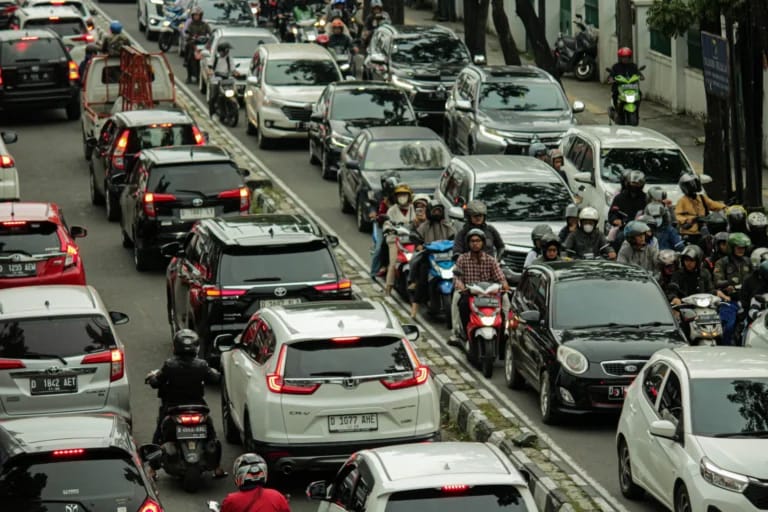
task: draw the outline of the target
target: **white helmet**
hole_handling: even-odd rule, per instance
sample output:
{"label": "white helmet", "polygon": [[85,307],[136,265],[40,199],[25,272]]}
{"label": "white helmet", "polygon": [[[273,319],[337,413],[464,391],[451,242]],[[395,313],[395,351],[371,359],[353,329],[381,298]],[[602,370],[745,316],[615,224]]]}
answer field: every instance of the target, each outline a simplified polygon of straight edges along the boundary
{"label": "white helmet", "polygon": [[755,248],[752,252],[750,256],[750,260],[753,268],[757,268],[762,262],[768,259],[768,248],[761,247]]}
{"label": "white helmet", "polygon": [[597,210],[593,207],[584,207],[579,213],[579,221],[590,220],[596,222],[599,220],[599,214]]}

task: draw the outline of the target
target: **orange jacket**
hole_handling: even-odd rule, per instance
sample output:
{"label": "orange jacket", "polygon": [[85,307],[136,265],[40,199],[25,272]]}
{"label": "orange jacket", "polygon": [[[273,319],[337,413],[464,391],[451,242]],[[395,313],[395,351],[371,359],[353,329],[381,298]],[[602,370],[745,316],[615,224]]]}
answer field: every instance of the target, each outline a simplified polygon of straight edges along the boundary
{"label": "orange jacket", "polygon": [[[727,207],[724,203],[710,199],[705,195],[702,194],[692,198],[686,195],[682,196],[678,201],[675,207],[675,214],[678,224],[678,230],[681,235],[690,235],[699,233],[699,226],[695,218],[707,215],[708,211],[718,211]],[[691,227],[683,227],[687,223],[691,223]]]}

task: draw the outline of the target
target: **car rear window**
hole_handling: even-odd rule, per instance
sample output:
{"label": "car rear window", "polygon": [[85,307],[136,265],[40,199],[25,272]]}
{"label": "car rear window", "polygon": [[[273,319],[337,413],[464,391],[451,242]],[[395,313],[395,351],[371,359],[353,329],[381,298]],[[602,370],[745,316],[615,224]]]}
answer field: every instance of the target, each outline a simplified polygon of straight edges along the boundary
{"label": "car rear window", "polygon": [[404,372],[413,370],[412,362],[401,339],[394,337],[363,337],[358,340],[342,339],[308,340],[287,345],[284,373],[284,378],[306,378],[328,376],[360,377]]}
{"label": "car rear window", "polygon": [[157,193],[170,193],[199,192],[205,195],[213,195],[224,190],[229,190],[243,186],[243,182],[237,168],[233,165],[228,163],[212,163],[214,164],[178,165],[155,166],[151,171],[146,191]]}
{"label": "car rear window", "polygon": [[86,452],[85,456],[73,458],[42,455],[21,457],[5,464],[0,475],[0,498],[6,510],[64,510],[67,503],[66,510],[78,511],[111,510],[138,510],[147,495],[141,475],[135,464],[122,454],[111,451]]}
{"label": "car rear window", "polygon": [[531,510],[527,506],[518,488],[510,485],[481,485],[470,487],[463,491],[461,486],[455,486],[448,489],[425,489],[405,491],[393,493],[388,499],[385,512],[453,512],[480,511],[487,512],[492,511],[519,512]]}
{"label": "car rear window", "polygon": [[0,358],[9,358],[14,359],[33,358],[37,355],[53,355],[66,358],[77,355],[98,352],[116,346],[109,324],[104,317],[97,315],[77,316],[13,319],[0,321]]}
{"label": "car rear window", "polygon": [[90,14],[85,7],[83,3],[70,1],[63,2],[59,0],[43,2],[34,2],[34,7],[44,7],[49,6],[58,7],[63,5],[65,6],[69,6],[75,9],[79,12],[84,16],[89,16]]}
{"label": "car rear window", "polygon": [[61,244],[57,230],[57,224],[50,222],[26,222],[20,224],[0,223],[0,256],[10,254],[21,253],[29,255],[36,255],[59,252],[61,251]]}
{"label": "car rear window", "polygon": [[275,282],[319,282],[337,279],[337,271],[329,249],[323,240],[310,243],[276,246],[250,247],[238,249],[227,248],[221,259],[220,268],[220,280],[222,285],[247,284],[267,284]]}
{"label": "car rear window", "polygon": [[52,18],[31,19],[26,22],[23,28],[27,29],[31,27],[45,27],[52,30],[62,37],[80,35],[88,32],[85,24],[81,18],[76,18],[50,17]]}
{"label": "car rear window", "polygon": [[14,65],[19,61],[31,62],[38,61],[48,61],[60,58],[64,56],[64,51],[58,39],[54,38],[32,38],[34,39],[4,41],[0,47],[0,52],[1,58],[0,63],[4,66],[9,66]]}
{"label": "car rear window", "polygon": [[148,126],[133,128],[130,132],[129,140],[127,148],[127,153],[135,153],[144,149],[148,149],[157,147],[187,145],[194,145],[196,141],[194,136],[193,129],[191,124],[157,124]]}

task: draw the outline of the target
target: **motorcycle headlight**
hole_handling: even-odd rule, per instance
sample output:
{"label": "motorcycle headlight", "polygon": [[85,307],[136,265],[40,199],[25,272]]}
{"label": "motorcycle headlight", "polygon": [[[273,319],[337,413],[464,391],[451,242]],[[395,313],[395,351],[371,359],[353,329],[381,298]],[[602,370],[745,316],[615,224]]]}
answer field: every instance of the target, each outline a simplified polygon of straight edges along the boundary
{"label": "motorcycle headlight", "polygon": [[625,101],[629,103],[633,103],[635,100],[636,99],[635,94],[626,94],[625,97]]}
{"label": "motorcycle headlight", "polygon": [[229,89],[231,90],[227,90],[224,92],[224,96],[228,98],[234,97],[236,93],[234,92],[236,91]]}
{"label": "motorcycle headlight", "polygon": [[293,35],[297,35],[298,33],[298,28],[294,26],[294,27],[291,28],[291,33],[292,31]]}
{"label": "motorcycle headlight", "polygon": [[165,20],[162,22],[162,26],[165,27],[169,27],[171,24],[171,22],[167,20]]}
{"label": "motorcycle headlight", "polygon": [[308,33],[306,36],[307,40],[311,42],[315,41],[317,37],[317,34],[313,33]]}
{"label": "motorcycle headlight", "polygon": [[492,327],[496,320],[496,319],[495,315],[491,316],[486,316],[480,317],[481,322],[484,327]]}
{"label": "motorcycle headlight", "polygon": [[706,457],[703,457],[700,462],[700,472],[703,479],[713,485],[729,491],[741,493],[745,490],[749,483],[749,479],[746,476],[723,469],[717,466],[710,460]]}
{"label": "motorcycle headlight", "polygon": [[694,302],[695,302],[696,306],[702,308],[707,308],[710,306],[711,300],[707,297],[699,297],[701,298],[696,298]]}
{"label": "motorcycle headlight", "polygon": [[404,89],[410,92],[416,91],[416,87],[410,82],[404,79],[399,77],[396,75],[392,75],[392,83],[396,86]]}
{"label": "motorcycle headlight", "polygon": [[588,370],[589,364],[585,356],[581,352],[566,346],[562,345],[558,347],[557,354],[557,359],[566,371],[575,375],[580,375],[584,373]]}

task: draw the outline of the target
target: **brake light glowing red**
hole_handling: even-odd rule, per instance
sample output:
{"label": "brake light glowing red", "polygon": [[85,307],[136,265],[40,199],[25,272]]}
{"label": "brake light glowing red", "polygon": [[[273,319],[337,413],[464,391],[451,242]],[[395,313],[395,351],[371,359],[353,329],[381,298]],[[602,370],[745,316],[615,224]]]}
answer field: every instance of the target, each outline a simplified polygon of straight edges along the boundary
{"label": "brake light glowing red", "polygon": [[355,343],[360,341],[360,337],[358,336],[351,336],[347,337],[339,337],[331,338],[332,343],[339,343],[343,344],[348,343]]}
{"label": "brake light glowing red", "polygon": [[60,17],[56,16],[50,16],[48,17],[49,21],[56,21],[60,20]]}
{"label": "brake light glowing red", "polygon": [[0,68],[0,86],[4,85],[3,84],[2,73],[2,68]]}
{"label": "brake light glowing red", "polygon": [[55,458],[56,457],[77,456],[85,453],[85,449],[63,449],[61,450],[54,450],[52,454]]}
{"label": "brake light glowing red", "polygon": [[19,369],[26,368],[24,364],[21,360],[11,359],[0,359],[0,370],[6,370]]}
{"label": "brake light glowing red", "polygon": [[199,424],[203,422],[204,416],[201,414],[189,414],[183,415],[176,416],[176,420],[180,423],[184,425]]}
{"label": "brake light glowing red", "polygon": [[282,375],[284,369],[285,357],[287,346],[283,345],[280,350],[274,372],[267,375],[266,379],[267,383],[267,387],[272,393],[285,394],[308,395],[314,393],[321,385],[316,383],[305,385],[286,384]]}
{"label": "brake light glowing red", "polygon": [[64,265],[65,267],[69,267],[73,266],[77,263],[78,259],[78,251],[77,247],[71,245],[67,245],[65,251],[66,253]]}
{"label": "brake light glowing red", "polygon": [[155,207],[155,203],[160,202],[175,201],[176,199],[175,195],[171,194],[159,194],[147,192],[143,197],[142,202],[144,213],[149,217],[154,218],[158,215]]}
{"label": "brake light glowing red", "polygon": [[124,157],[130,134],[129,130],[124,130],[120,136],[113,153],[112,160],[112,164],[115,169],[121,170],[125,170],[125,157]]}
{"label": "brake light glowing red", "polygon": [[430,369],[426,366],[421,364],[413,348],[408,340],[403,337],[402,341],[411,360],[414,368],[412,376],[397,380],[393,379],[383,379],[380,381],[388,390],[396,390],[421,385],[427,382],[430,374]]}
{"label": "brake light glowing red", "polygon": [[139,508],[138,512],[163,512],[163,510],[158,503],[151,498],[147,497],[140,508]]}
{"label": "brake light glowing red", "polygon": [[314,286],[314,290],[321,292],[325,292],[346,290],[350,289],[352,285],[351,281],[348,279],[343,279],[337,282],[318,285]]}
{"label": "brake light glowing red", "polygon": [[21,41],[35,41],[39,39],[37,36],[23,36],[22,38],[21,36]]}
{"label": "brake light glowing red", "polygon": [[[95,40],[94,36],[90,34],[83,34],[79,36],[77,36],[72,38],[71,41],[84,42],[94,42]],[[91,28],[90,26],[89,29]]]}
{"label": "brake light glowing red", "polygon": [[122,350],[118,349],[114,349],[109,351],[103,351],[98,353],[86,355],[81,362],[81,364],[91,364],[110,363],[110,381],[114,381],[118,380],[124,376],[124,355]]}
{"label": "brake light glowing red", "polygon": [[242,212],[248,212],[250,205],[250,190],[246,187],[242,187],[240,188],[223,191],[216,196],[221,199],[229,199],[238,198],[240,199],[239,210]]}
{"label": "brake light glowing red", "polygon": [[223,289],[213,286],[204,286],[203,289],[205,296],[210,299],[214,299],[224,297],[234,297],[239,296],[245,294],[247,290],[239,289]]}
{"label": "brake light glowing red", "polygon": [[450,485],[445,485],[440,488],[444,492],[464,492],[469,490],[470,486],[465,484],[448,484]]}
{"label": "brake light glowing red", "polygon": [[3,168],[10,168],[15,166],[15,164],[14,160],[11,156],[7,155],[0,155],[0,167]]}
{"label": "brake light glowing red", "polygon": [[7,227],[18,226],[26,225],[28,221],[4,221],[6,222],[2,222],[2,225]]}
{"label": "brake light glowing red", "polygon": [[203,135],[198,128],[198,127],[193,125],[192,127],[193,135],[195,140],[195,144],[198,145],[204,145],[205,143],[205,139]]}

